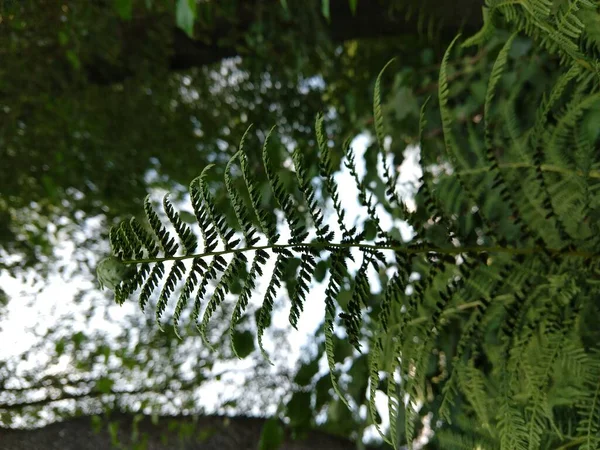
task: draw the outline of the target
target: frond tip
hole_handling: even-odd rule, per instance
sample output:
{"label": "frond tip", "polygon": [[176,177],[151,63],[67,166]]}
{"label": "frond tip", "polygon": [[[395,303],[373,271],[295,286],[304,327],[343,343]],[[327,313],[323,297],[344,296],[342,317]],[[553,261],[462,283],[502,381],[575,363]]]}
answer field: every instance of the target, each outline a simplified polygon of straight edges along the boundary
{"label": "frond tip", "polygon": [[118,285],[129,278],[136,271],[134,266],[124,264],[121,260],[114,256],[109,256],[102,259],[97,266],[97,278],[102,290],[105,286],[109,289],[114,291]]}

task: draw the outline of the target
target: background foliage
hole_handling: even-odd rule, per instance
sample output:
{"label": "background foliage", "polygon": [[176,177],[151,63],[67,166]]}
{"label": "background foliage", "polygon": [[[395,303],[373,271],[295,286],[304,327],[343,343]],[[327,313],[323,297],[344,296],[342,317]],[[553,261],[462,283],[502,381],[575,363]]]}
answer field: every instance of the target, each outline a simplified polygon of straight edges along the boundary
{"label": "background foliage", "polygon": [[[5,4],[2,11],[0,93],[5,119],[0,130],[0,157],[3,162],[0,184],[0,269],[19,279],[65,277],[88,278],[105,246],[109,226],[134,211],[141,211],[144,194],[171,191],[175,202],[184,199],[185,186],[209,163],[215,163],[209,179],[217,209],[233,215],[222,180],[225,164],[233,154],[249,122],[254,124],[247,146],[251,161],[260,161],[260,143],[273,124],[277,124],[276,142],[303,148],[305,161],[317,163],[313,126],[316,113],[326,111],[326,129],[339,159],[344,139],[373,128],[372,97],[376,74],[392,56],[398,57],[382,78],[384,128],[397,167],[409,145],[417,143],[421,104],[432,95],[425,117],[428,124],[421,147],[422,162],[440,164],[445,145],[437,99],[438,75],[442,54],[460,27],[470,36],[481,26],[481,5],[466,1],[444,8],[429,2],[358,2],[355,12],[348,2],[198,2],[192,33],[190,1],[175,3],[108,3],[53,2]],[[110,335],[101,329],[90,334],[88,326],[100,313],[112,321],[124,313],[115,313],[87,284],[76,298],[83,311],[60,319],[56,326],[37,327],[38,343],[22,356],[46,354],[45,360],[25,370],[17,357],[1,362],[3,426],[34,424],[110,408],[121,410],[189,413],[202,410],[201,401],[190,393],[212,381],[223,381],[218,365],[233,356],[226,345],[211,355],[193,333],[180,344],[171,325],[161,334],[148,318],[126,309],[126,324]],[[344,362],[341,379],[355,406],[349,411],[332,392],[329,376],[318,369],[324,344],[322,326],[294,369],[273,369],[257,358],[245,369],[246,395],[220,401],[221,411],[256,413],[273,407],[297,429],[317,425],[332,433],[357,439],[372,422],[361,406],[366,404],[369,371],[366,356],[355,351],[344,338],[336,341],[335,360]],[[490,35],[483,45],[454,53],[448,63],[452,120],[457,128],[458,147],[477,148],[489,73],[508,32]],[[531,32],[517,35],[508,53],[509,63],[495,95],[517,110],[522,130],[533,120],[542,93],[555,83],[565,59]],[[377,171],[376,139],[364,154],[365,180],[379,201],[384,200],[384,186]],[[457,225],[472,241],[477,239],[475,215],[466,214],[469,204],[443,206],[457,214]],[[496,211],[500,231],[510,233],[511,225],[499,220],[509,216],[497,196],[487,196],[483,205],[485,211]],[[231,310],[217,311],[214,334],[226,337]],[[460,317],[447,326],[442,340],[452,347],[463,326]],[[60,245],[72,241],[77,247],[76,264],[61,259]],[[586,342],[593,342],[597,311],[586,311]],[[446,231],[441,224],[426,228],[428,240],[444,240]],[[276,152],[272,160],[284,180],[294,176]],[[429,219],[422,191],[415,199],[421,221]],[[252,352],[254,337],[243,325],[239,340]],[[372,291],[367,314],[376,315],[381,293]],[[554,11],[574,7],[580,2],[549,2]],[[457,186],[444,178],[436,190],[451,192]],[[591,38],[582,48],[592,59],[596,45]],[[472,417],[472,411],[459,406],[454,417]],[[590,31],[592,39],[594,15],[582,15]],[[425,403],[418,413],[425,418],[435,406]],[[439,432],[428,444],[430,448],[449,448],[438,443]],[[256,163],[257,179],[266,186],[266,176]],[[454,431],[470,428],[458,420]],[[362,20],[380,25],[365,29]],[[508,107],[501,106],[498,114],[509,114]],[[489,21],[503,20],[491,13]]]}

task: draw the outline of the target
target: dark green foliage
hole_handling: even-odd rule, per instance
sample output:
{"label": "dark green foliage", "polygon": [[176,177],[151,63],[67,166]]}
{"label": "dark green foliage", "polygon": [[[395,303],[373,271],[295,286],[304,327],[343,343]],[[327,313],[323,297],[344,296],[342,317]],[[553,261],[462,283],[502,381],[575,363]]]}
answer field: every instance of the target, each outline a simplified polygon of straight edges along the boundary
{"label": "dark green foliage", "polygon": [[267,420],[263,426],[260,439],[258,446],[258,450],[276,450],[280,448],[283,442],[284,438],[284,429],[281,423],[276,419]]}
{"label": "dark green foliage", "polygon": [[[244,243],[217,208],[206,183],[208,166],[190,186],[191,201],[203,239],[203,249],[194,255],[196,241],[166,198],[164,211],[184,246],[181,250],[148,199],[144,204],[153,237],[136,222],[126,222],[111,231],[112,262],[139,267],[134,274],[117,269],[123,280],[114,289],[120,303],[139,289],[142,308],[159,285],[163,285],[156,304],[157,320],[163,315],[178,282],[185,279],[173,320],[177,324],[192,292],[198,288],[191,319],[198,320],[209,281],[217,282],[198,327],[204,339],[210,318],[242,273],[245,278],[232,318],[230,332],[235,350],[236,327],[259,280],[268,281],[258,319],[258,344],[264,355],[262,337],[269,322],[275,297],[289,269],[296,275],[291,297],[290,323],[295,327],[313,279],[325,281],[324,345],[331,376],[331,386],[340,398],[329,413],[341,414],[337,407],[351,402],[338,382],[336,363],[368,344],[368,359],[352,369],[360,390],[347,389],[354,401],[369,403],[372,423],[377,424],[374,400],[377,389],[387,392],[391,428],[380,434],[396,448],[413,441],[421,426],[421,408],[441,424],[434,437],[443,448],[529,449],[579,446],[588,450],[600,446],[600,359],[596,342],[589,342],[590,330],[600,325],[597,315],[600,201],[600,158],[597,125],[600,96],[598,89],[600,62],[585,50],[595,44],[595,32],[586,33],[584,16],[599,13],[591,1],[524,0],[520,2],[488,0],[483,30],[462,45],[474,45],[493,38],[502,41],[481,99],[484,120],[457,134],[449,63],[460,39],[451,43],[439,69],[438,96],[444,155],[425,155],[425,105],[420,116],[423,175],[417,197],[418,211],[409,210],[397,192],[397,175],[385,148],[380,75],[375,85],[374,116],[376,143],[383,161],[384,205],[414,227],[415,237],[408,243],[396,239],[382,226],[372,188],[358,175],[354,153],[348,147],[344,159],[369,219],[362,230],[347,225],[333,173],[335,169],[321,116],[316,119],[316,139],[319,150],[319,185],[332,201],[337,230],[327,227],[309,167],[299,149],[291,153],[300,196],[290,191],[272,162],[271,131],[266,137],[262,151],[263,170],[290,232],[289,240],[280,238],[274,216],[262,209],[261,194],[242,142],[238,153],[228,162],[224,179]],[[529,35],[542,49],[565,65],[537,105],[533,117],[518,114],[516,94],[504,85],[511,52],[521,33]],[[311,398],[307,392],[295,392],[288,404],[288,415],[295,425],[306,425]],[[393,269],[375,305],[367,272],[371,269]],[[316,372],[315,359],[297,375],[297,384],[308,385]],[[234,187],[232,171],[237,166],[247,188],[249,202]],[[364,332],[364,312],[379,307],[368,335]],[[347,273],[354,248],[362,257],[357,274]],[[347,332],[347,341],[340,341],[333,332],[337,316]],[[351,285],[350,301],[342,306],[339,297],[346,281]],[[264,268],[271,255],[276,256],[273,272],[266,275]],[[328,261],[329,273],[322,276],[323,261]],[[165,277],[165,263],[174,264]]]}

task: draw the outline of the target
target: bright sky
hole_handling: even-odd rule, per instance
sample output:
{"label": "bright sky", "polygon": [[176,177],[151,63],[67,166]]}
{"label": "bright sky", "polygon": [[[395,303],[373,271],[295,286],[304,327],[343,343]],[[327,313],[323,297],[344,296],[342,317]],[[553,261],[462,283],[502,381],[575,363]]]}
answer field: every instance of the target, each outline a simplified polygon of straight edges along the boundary
{"label": "bright sky", "polygon": [[[11,299],[7,311],[2,314],[0,324],[0,359],[18,355],[28,350],[37,340],[31,329],[42,336],[47,328],[56,326],[62,315],[71,314],[76,318],[80,317],[82,326],[87,334],[96,329],[117,334],[125,322],[119,319],[127,314],[139,312],[136,301],[131,301],[120,307],[116,305],[112,306],[108,317],[99,314],[92,319],[91,328],[86,325],[85,315],[90,305],[85,302],[76,305],[73,298],[80,289],[97,290],[98,286],[79,276],[67,282],[59,275],[53,274],[45,286],[29,286],[5,273],[0,276],[0,284]],[[275,328],[285,328],[291,348],[287,361],[277,361],[276,364],[286,363],[293,367],[300,356],[304,345],[313,337],[315,329],[322,323],[324,312],[323,302],[325,285],[315,283],[308,297],[298,324],[298,330],[293,330],[288,322],[289,306],[278,311],[272,320]],[[405,159],[400,169],[399,192],[405,199],[409,207],[414,207],[411,197],[421,173],[418,148],[408,148],[405,153]],[[365,218],[365,213],[358,205],[356,187],[346,168],[335,176],[340,189],[341,201],[347,212],[347,225],[352,226],[351,220],[361,223]],[[229,385],[212,381],[204,386],[200,397],[207,411],[214,410],[224,389],[231,389]],[[378,208],[383,229],[398,228],[406,241],[413,235],[407,224],[391,218],[383,209]],[[360,176],[364,175],[365,168],[362,156],[370,139],[369,135],[361,134],[354,139],[352,147],[357,157],[357,170]],[[63,240],[58,246],[59,257],[65,262],[76,261],[76,244]],[[384,422],[383,427],[387,426],[387,398],[383,395],[377,401]],[[45,355],[38,355],[39,361],[26,361],[22,363],[22,370],[44,363]],[[268,339],[265,343],[267,352],[279,344]],[[221,372],[233,364],[217,364],[214,371]],[[234,363],[237,369],[251,361]],[[252,299],[256,302],[262,299],[262,295],[255,295]],[[330,223],[336,229],[335,217],[330,217]],[[326,362],[322,361],[322,372],[327,372]],[[257,289],[263,293],[264,284]],[[275,403],[270,413],[275,413]],[[89,226],[99,226],[96,222]],[[104,255],[94,255],[99,259]],[[268,266],[264,272],[270,273]],[[285,288],[280,293],[285,293]]]}

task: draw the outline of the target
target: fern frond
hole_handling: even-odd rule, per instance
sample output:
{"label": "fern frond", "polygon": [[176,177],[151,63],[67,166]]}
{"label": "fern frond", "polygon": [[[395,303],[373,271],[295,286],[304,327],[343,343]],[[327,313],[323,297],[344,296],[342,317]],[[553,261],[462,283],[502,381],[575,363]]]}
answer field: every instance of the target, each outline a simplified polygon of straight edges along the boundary
{"label": "fern frond", "polygon": [[[200,176],[196,179],[197,181],[198,192],[203,202],[203,207],[206,213],[208,220],[206,223],[206,230],[209,230],[209,222],[223,244],[226,251],[234,247],[239,243],[239,239],[232,240],[236,231],[228,227],[225,217],[217,211],[215,203],[210,192],[206,181],[206,177],[213,164],[210,164],[204,168]],[[208,231],[210,236],[214,236],[214,232]],[[216,243],[215,239],[212,243]]]}
{"label": "fern frond", "polygon": [[248,131],[248,129],[240,141],[239,150],[228,162],[225,171],[225,177],[224,175],[225,185],[230,199],[238,222],[242,230],[246,246],[251,247],[259,241],[256,228],[253,225],[250,218],[243,201],[235,188],[234,189],[231,173],[233,162],[244,152],[244,146]]}
{"label": "fern frond", "polygon": [[341,230],[343,238],[348,238],[352,235],[346,226],[344,221],[345,215],[345,211],[340,202],[338,189],[334,177],[334,170],[331,153],[327,144],[323,115],[318,115],[315,124],[316,136],[320,154],[320,161],[319,165],[320,175],[323,179],[326,188],[332,201],[334,210],[337,218],[337,223]]}
{"label": "fern frond", "polygon": [[494,34],[496,30],[492,20],[493,12],[491,13],[489,7],[484,6],[482,9],[483,23],[482,28],[474,35],[468,38],[462,43],[462,47],[466,48],[477,45],[482,45],[491,38]]}
{"label": "fern frond", "polygon": [[193,261],[178,299],[173,316],[173,323],[176,336],[181,338],[178,331],[178,324],[182,314],[185,309],[190,298],[199,280],[203,275],[204,271],[208,270],[208,266],[204,260],[200,257],[195,257]]}
{"label": "fern frond", "polygon": [[493,131],[490,123],[491,115],[491,107],[494,97],[497,85],[503,73],[507,63],[508,53],[516,34],[513,34],[507,41],[499,53],[494,64],[488,84],[488,89],[485,100],[484,111],[485,128],[484,133],[484,140],[486,147],[486,157],[489,164],[494,175],[494,180],[492,186],[493,189],[498,189],[501,198],[509,207],[512,213],[515,223],[519,228],[525,239],[533,239],[540,247],[546,247],[546,243],[541,236],[533,231],[524,218],[515,198],[516,196],[506,179],[500,167],[500,163],[494,147],[491,136]]}
{"label": "fern frond", "polygon": [[224,299],[225,295],[229,292],[230,287],[235,279],[238,277],[241,270],[241,267],[247,263],[247,259],[244,253],[236,253],[221,275],[220,279],[215,288],[211,297],[206,306],[202,320],[198,328],[198,330],[203,340],[208,347],[214,349],[208,340],[206,333],[210,320],[213,314]]}
{"label": "fern frond", "polygon": [[262,267],[265,266],[271,254],[263,250],[256,250],[251,266],[232,314],[230,324],[230,334],[232,349],[235,355],[238,356],[237,350],[235,346],[235,341],[233,338],[236,326],[242,317],[242,315],[247,307],[253,291],[256,287],[256,280],[263,275]]}
{"label": "fern frond", "polygon": [[383,431],[376,416],[376,394],[380,381],[380,376],[379,374],[382,354],[383,350],[381,342],[381,338],[375,338],[371,340],[369,356],[369,400],[367,405],[371,421],[375,427],[377,432],[384,442],[392,446],[394,445],[388,437]]}
{"label": "fern frond", "polygon": [[570,139],[570,134],[578,122],[585,111],[590,108],[599,104],[600,100],[600,94],[596,94],[585,97],[583,100],[577,100],[569,104],[565,113],[559,119],[548,142],[548,146],[547,150],[549,159],[553,162],[565,167],[571,166],[570,158],[566,158],[566,146]]}
{"label": "fern frond", "polygon": [[557,2],[550,0],[494,0],[487,3],[493,15],[498,12],[517,29],[523,31],[539,41],[540,45],[553,53],[557,53],[564,60],[574,60],[586,68],[591,69],[592,63],[581,50],[579,43],[583,34],[586,30],[585,21],[580,19],[583,13],[590,15],[597,14],[597,5],[591,0],[568,0]]}
{"label": "fern frond", "polygon": [[385,231],[381,228],[380,220],[375,208],[374,197],[368,193],[367,188],[363,180],[361,180],[356,168],[355,155],[349,145],[347,147],[345,165],[353,179],[358,192],[358,198],[362,205],[364,205],[369,216],[369,219],[372,220],[376,228],[378,236],[385,237],[386,235]]}
{"label": "fern frond", "polygon": [[[238,193],[234,188],[231,173],[232,164],[244,150],[244,145],[247,135],[248,129],[240,141],[239,152],[234,155],[229,161],[225,170],[225,184],[237,219],[243,234],[246,247],[251,247],[257,243],[260,239],[257,235],[257,231],[251,222],[243,202]],[[262,268],[266,263],[270,255],[263,250],[257,250],[252,261],[250,269],[237,302],[232,313],[229,331],[232,350],[236,356],[239,356],[236,349],[234,336],[235,328],[242,316],[249,302],[253,290],[256,286],[256,281],[258,277],[262,276]]]}
{"label": "fern frond", "polygon": [[172,256],[175,254],[179,247],[174,238],[170,236],[163,224],[161,222],[151,203],[149,195],[147,196],[144,202],[144,207],[148,222],[159,242],[165,255]]}
{"label": "fern frond", "polygon": [[401,353],[401,346],[399,340],[393,340],[392,344],[391,361],[389,361],[389,365],[387,377],[387,383],[386,392],[388,399],[388,406],[390,426],[390,432],[392,444],[396,450],[399,444],[398,425],[399,408],[403,407],[400,403],[404,401],[400,390],[395,378],[400,366],[398,359]]}
{"label": "fern frond", "polygon": [[489,439],[485,439],[475,433],[469,434],[470,435],[461,434],[446,430],[442,430],[435,435],[443,447],[442,448],[450,450],[471,450],[475,449],[490,450],[498,448],[494,441]]}
{"label": "fern frond", "polygon": [[325,222],[324,216],[320,207],[318,206],[315,192],[311,185],[305,169],[306,165],[302,153],[297,147],[293,152],[292,157],[298,182],[298,186],[303,196],[305,201],[308,206],[308,210],[316,229],[317,239],[322,242],[329,242],[333,240],[335,233],[329,230],[329,226]]}
{"label": "fern frond", "polygon": [[266,289],[259,315],[257,326],[257,338],[261,352],[267,361],[271,362],[264,348],[262,338],[264,334],[264,331],[270,323],[273,306],[277,289],[281,286],[282,279],[286,268],[293,255],[290,251],[283,249],[278,252],[271,278]]}
{"label": "fern frond", "polygon": [[451,162],[456,165],[456,169],[469,167],[468,163],[464,158],[454,137],[452,129],[453,119],[448,105],[449,101],[448,66],[451,53],[460,36],[456,36],[447,49],[441,62],[438,83],[438,97],[446,152]]}
{"label": "fern frond", "polygon": [[383,75],[386,70],[394,61],[393,59],[386,63],[386,64],[381,70],[379,74],[376,79],[374,90],[373,103],[373,110],[374,122],[376,137],[380,150],[383,151],[384,147],[384,140],[383,117],[383,110],[381,102],[382,98],[381,93],[381,83]]}
{"label": "fern frond", "polygon": [[156,320],[158,324],[160,324],[160,320],[166,308],[168,302],[177,284],[183,277],[185,270],[185,266],[183,262],[179,260],[173,262],[173,264],[170,271],[164,282],[164,285],[161,291],[156,307]]}
{"label": "fern frond", "polygon": [[302,224],[303,220],[298,211],[290,194],[287,193],[281,181],[272,164],[268,151],[268,144],[274,129],[272,128],[267,135],[263,145],[262,156],[266,174],[276,201],[284,214],[292,235],[291,243],[299,244],[305,240],[308,234],[304,225]]}
{"label": "fern frond", "polygon": [[197,249],[197,240],[190,227],[183,222],[178,212],[174,208],[169,199],[168,193],[163,200],[163,206],[166,214],[169,220],[175,229],[185,249],[185,254],[191,254]]}
{"label": "fern frond", "polygon": [[206,252],[210,252],[215,249],[218,243],[217,238],[217,233],[212,225],[200,191],[199,181],[198,177],[189,184],[189,192],[191,204],[203,238],[203,250]]}
{"label": "fern frond", "polygon": [[206,290],[210,282],[214,279],[216,279],[219,272],[223,272],[227,261],[222,256],[215,256],[208,265],[198,283],[198,290],[197,290],[191,317],[197,328],[199,328],[198,322],[200,315],[203,300],[206,293]]}
{"label": "fern frond", "polygon": [[500,439],[501,450],[528,450],[526,424],[519,410],[512,405],[509,399],[512,395],[504,393],[504,402],[501,403],[497,415]]}
{"label": "fern frond", "polygon": [[[269,243],[272,244],[276,242],[278,238],[276,223],[272,215],[265,211],[261,206],[261,199],[260,188],[253,176],[245,152],[241,151],[239,153],[239,158],[244,180],[246,184],[254,213],[259,222],[261,230],[267,238]],[[251,128],[249,126],[244,135],[244,140]],[[241,145],[239,149],[244,149]]]}
{"label": "fern frond", "polygon": [[490,128],[491,108],[496,91],[497,86],[503,74],[507,64],[508,56],[509,51],[517,34],[514,32],[506,42],[500,51],[496,59],[488,82],[488,86],[484,106],[484,119],[486,122],[486,131],[487,129],[486,137],[487,147],[491,148],[491,132]]}
{"label": "fern frond", "polygon": [[344,249],[340,249],[332,252],[330,277],[325,292],[325,314],[324,321],[325,351],[329,370],[333,388],[341,401],[350,409],[350,407],[345,396],[340,389],[337,380],[334,351],[333,330],[336,311],[336,301],[339,294],[344,274],[344,261],[351,258],[350,253]]}
{"label": "fern frond", "polygon": [[164,274],[164,263],[158,261],[151,270],[149,274],[146,278],[146,281],[143,286],[139,298],[139,304],[142,311],[144,311],[146,305],[151,295],[154,291],[158,284],[159,280]]}
{"label": "fern frond", "polygon": [[311,253],[310,251],[304,251],[301,257],[301,261],[295,288],[294,293],[291,298],[291,308],[289,316],[290,324],[297,329],[297,322],[303,309],[303,305],[309,290],[309,285],[316,266],[315,257],[316,255]]}
{"label": "fern frond", "polygon": [[587,380],[591,389],[590,391],[591,395],[579,404],[579,412],[581,419],[577,430],[583,440],[580,449],[583,450],[590,450],[597,449],[600,445],[600,377],[596,376],[600,368],[600,359],[596,353],[592,361],[595,376],[589,377]]}
{"label": "fern frond", "polygon": [[370,292],[369,283],[367,277],[367,270],[373,262],[373,256],[370,252],[366,252],[360,267],[355,277],[351,298],[348,304],[348,312],[341,313],[340,317],[344,322],[348,336],[349,341],[359,352],[361,347],[360,340],[360,326],[362,322],[361,313],[362,306],[366,306]]}
{"label": "fern frond", "polygon": [[405,220],[410,214],[404,202],[397,193],[396,189],[398,177],[393,167],[390,167],[390,161],[391,153],[385,148],[384,141],[384,135],[383,114],[381,88],[382,78],[385,71],[394,61],[394,58],[386,64],[380,72],[376,80],[374,91],[373,104],[373,112],[375,131],[377,143],[382,156],[383,171],[385,187],[385,193],[388,199],[389,204],[399,207],[399,219]]}
{"label": "fern frond", "polygon": [[[344,326],[349,343],[360,352],[368,337],[368,407],[371,420],[387,443],[411,447],[420,419],[429,412],[440,421],[439,437],[457,448],[472,445],[503,450],[549,448],[565,441],[591,449],[599,444],[598,359],[593,347],[596,332],[588,330],[599,285],[600,163],[596,122],[600,108],[596,69],[600,64],[583,52],[587,33],[581,14],[598,9],[588,0],[487,0],[489,16],[481,34],[467,43],[477,42],[492,33],[500,40],[506,35],[494,32],[500,14],[513,29],[494,61],[485,96],[483,130],[470,123],[464,136],[458,135],[449,76],[449,59],[457,40],[446,51],[440,68],[438,93],[445,157],[440,174],[438,155],[421,153],[423,169],[416,212],[408,211],[396,190],[398,180],[392,157],[384,147],[382,71],[376,80],[373,107],[375,135],[384,164],[382,199],[358,174],[354,152],[345,144],[342,165],[351,175],[375,238],[365,224],[348,225],[335,175],[338,165],[320,114],[315,121],[319,179],[299,148],[290,153],[294,168],[285,172],[273,163],[273,129],[266,135],[259,160],[252,160],[246,146],[250,127],[224,170],[224,181],[233,214],[224,214],[217,205],[207,166],[188,188],[196,225],[188,226],[166,195],[160,214],[147,197],[144,204],[148,227],[134,220],[124,221],[110,231],[111,256],[98,265],[100,284],[114,289],[118,304],[137,294],[142,310],[153,300],[159,325],[174,298],[173,321],[176,335],[189,306],[191,320],[210,349],[209,331],[217,311],[234,291],[229,331],[233,353],[237,355],[234,336],[259,283],[267,283],[256,319],[258,347],[265,358],[264,338],[279,290],[286,282],[290,296],[290,323],[296,328],[314,281],[317,263],[330,262],[324,301],[324,350],[335,396],[348,407],[350,402],[338,380],[335,325]],[[544,96],[534,116],[522,121],[519,95],[531,79],[531,67],[507,98],[503,98],[503,83],[515,37],[524,32],[545,49],[554,50],[567,67]],[[396,240],[383,228],[379,202],[416,230],[412,243]],[[375,398],[381,383],[387,392],[391,428],[385,432],[376,423]],[[381,275],[383,292],[373,294],[369,277],[373,269]],[[419,140],[424,150],[425,102],[420,113]],[[273,205],[264,205],[262,191],[271,188]],[[340,305],[339,296],[350,285],[350,302]],[[327,205],[332,205],[334,220],[326,221]],[[279,225],[289,228],[289,237],[278,234]],[[271,274],[266,273],[268,259],[275,258]],[[256,174],[265,172],[266,183],[259,183]],[[360,263],[354,274],[348,268],[350,262]]]}

